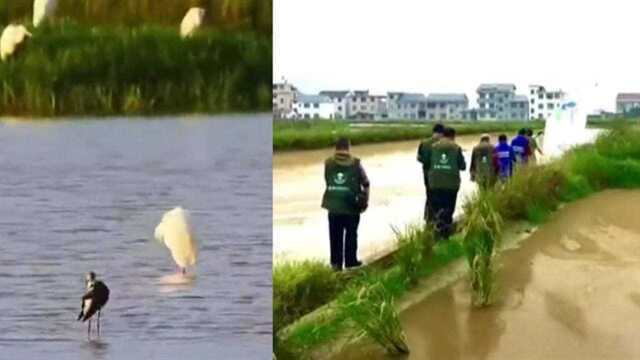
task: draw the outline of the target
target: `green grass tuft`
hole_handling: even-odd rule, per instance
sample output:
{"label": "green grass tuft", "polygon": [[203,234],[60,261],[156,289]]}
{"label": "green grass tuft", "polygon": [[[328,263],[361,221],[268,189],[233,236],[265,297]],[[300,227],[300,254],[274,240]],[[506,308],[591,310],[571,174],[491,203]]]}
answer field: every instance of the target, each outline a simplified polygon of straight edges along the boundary
{"label": "green grass tuft", "polygon": [[336,296],[343,286],[342,277],[327,265],[318,261],[306,261],[302,262],[292,262],[279,264],[274,267],[273,274],[273,324],[275,332],[318,307],[327,303]]}
{"label": "green grass tuft", "polygon": [[354,323],[361,333],[371,338],[388,352],[392,354],[407,354],[409,351],[406,341],[406,337],[401,325],[398,312],[396,308],[393,294],[379,281],[374,278],[369,281],[370,285],[359,287],[353,287],[339,300],[339,308],[341,313],[345,314],[345,318]]}

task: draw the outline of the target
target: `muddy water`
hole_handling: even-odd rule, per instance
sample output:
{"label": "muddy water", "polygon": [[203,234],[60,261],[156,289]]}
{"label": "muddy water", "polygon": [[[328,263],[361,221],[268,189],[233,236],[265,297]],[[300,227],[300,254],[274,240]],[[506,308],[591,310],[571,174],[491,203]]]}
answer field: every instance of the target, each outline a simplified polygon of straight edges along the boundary
{"label": "muddy water", "polygon": [[[499,276],[500,289],[497,304],[487,309],[473,310],[469,307],[470,295],[465,279],[435,293],[424,301],[402,313],[401,320],[407,333],[411,360],[434,359],[640,359],[640,344],[637,340],[637,325],[640,321],[640,223],[636,209],[640,201],[640,191],[608,191],[566,206],[553,220],[538,230],[517,249],[507,251],[502,255]],[[387,359],[376,346],[353,346],[337,358],[344,359]]]}
{"label": "muddy water", "polygon": [[[373,259],[392,250],[394,235],[391,225],[402,228],[408,223],[421,221],[424,208],[425,194],[421,164],[416,161],[416,153],[419,141],[405,141],[381,144],[354,146],[351,153],[360,158],[370,179],[372,188],[369,210],[362,215],[359,230],[359,254],[365,261]],[[319,206],[324,189],[323,167],[324,159],[333,154],[331,149],[315,151],[300,151],[274,154],[273,167],[274,196],[273,221],[274,256],[277,260],[317,258],[328,261],[329,248],[328,239],[328,226],[326,211]],[[479,139],[479,135],[459,136],[457,142],[462,146],[468,167],[470,161],[470,152]],[[469,181],[469,175],[466,171],[462,176],[462,187],[458,197],[458,213],[463,197],[474,189],[475,185]]]}

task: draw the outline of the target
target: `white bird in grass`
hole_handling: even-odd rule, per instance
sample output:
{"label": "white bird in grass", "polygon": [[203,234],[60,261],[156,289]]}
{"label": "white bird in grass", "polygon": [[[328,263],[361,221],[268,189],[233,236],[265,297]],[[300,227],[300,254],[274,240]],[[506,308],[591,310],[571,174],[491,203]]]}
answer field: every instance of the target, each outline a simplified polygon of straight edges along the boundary
{"label": "white bird in grass", "polygon": [[188,11],[183,19],[181,23],[180,30],[181,37],[185,38],[193,35],[197,29],[201,27],[203,23],[204,18],[206,11],[204,8],[198,7],[191,7]]}
{"label": "white bird in grass", "polygon": [[166,212],[163,216],[161,221],[155,229],[154,235],[157,240],[164,243],[169,249],[174,260],[178,266],[181,273],[186,275],[186,266],[193,266],[196,262],[198,252],[197,247],[196,240],[191,228],[189,213],[180,207],[176,207],[170,211]]}
{"label": "white bird in grass", "polygon": [[32,37],[31,33],[27,31],[26,27],[22,25],[11,24],[4,29],[0,38],[0,59],[3,61],[16,54],[24,44],[28,38]]}
{"label": "white bird in grass", "polygon": [[41,24],[47,19],[52,17],[54,13],[57,6],[57,0],[35,0],[33,6],[33,26],[37,27]]}
{"label": "white bird in grass", "polygon": [[80,321],[84,322],[88,320],[88,336],[90,339],[91,333],[91,318],[96,312],[98,313],[97,322],[97,329],[98,337],[100,334],[100,318],[101,310],[107,302],[109,298],[109,288],[101,281],[96,280],[96,276],[94,272],[89,272],[86,276],[86,292],[83,296],[81,310],[76,321]]}

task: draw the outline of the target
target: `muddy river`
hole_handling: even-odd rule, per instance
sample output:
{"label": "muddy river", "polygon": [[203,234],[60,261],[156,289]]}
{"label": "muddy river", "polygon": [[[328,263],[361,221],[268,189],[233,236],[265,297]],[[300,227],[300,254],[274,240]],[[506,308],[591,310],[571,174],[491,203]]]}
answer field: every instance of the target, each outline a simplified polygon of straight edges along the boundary
{"label": "muddy river", "polygon": [[[640,201],[640,191],[614,190],[604,192],[566,206],[549,222],[536,231],[516,249],[506,250],[500,260],[498,301],[494,306],[480,310],[470,308],[470,294],[466,278],[436,292],[421,302],[409,308],[401,314],[401,320],[407,334],[411,360],[440,359],[640,359],[640,344],[637,340],[637,325],[640,321],[640,219],[636,210]],[[377,346],[353,346],[335,359],[388,359]]]}
{"label": "muddy river", "polygon": [[[371,183],[371,196],[369,209],[362,215],[359,230],[359,256],[366,261],[374,259],[390,251],[394,246],[392,225],[402,229],[408,224],[421,221],[424,209],[425,193],[421,164],[415,159],[419,140],[379,144],[354,146],[352,150],[353,155],[361,159]],[[323,175],[324,159],[332,155],[333,149],[315,151],[300,151],[275,154],[273,160],[273,180],[274,184],[273,203],[273,225],[274,259],[279,260],[296,260],[314,258],[328,261],[329,256],[328,224],[326,211],[319,206],[325,186]],[[479,139],[479,135],[458,136],[457,142],[462,146],[468,167],[470,162],[470,152]],[[469,173],[465,171],[462,175],[462,186],[458,196],[458,214],[463,197],[475,189],[475,184],[469,181]]]}

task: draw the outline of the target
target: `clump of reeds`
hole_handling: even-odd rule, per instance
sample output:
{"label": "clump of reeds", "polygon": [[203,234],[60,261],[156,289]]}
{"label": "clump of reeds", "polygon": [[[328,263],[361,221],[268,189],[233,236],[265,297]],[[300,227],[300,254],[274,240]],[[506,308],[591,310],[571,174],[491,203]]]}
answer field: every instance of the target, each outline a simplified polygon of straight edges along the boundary
{"label": "clump of reeds", "polygon": [[333,299],[343,287],[341,276],[327,265],[319,261],[304,261],[300,262],[289,262],[277,264],[273,270],[273,320],[275,332],[302,316]]}
{"label": "clump of reeds", "polygon": [[399,266],[402,273],[406,279],[407,286],[411,286],[415,285],[420,277],[425,265],[425,261],[430,254],[434,243],[433,229],[423,226],[411,225],[406,227],[403,232],[394,227],[393,230],[395,234],[397,243],[397,249],[394,255],[395,263]]}
{"label": "clump of reeds", "polygon": [[32,39],[18,57],[5,62],[0,62],[0,114],[43,116],[70,115],[157,114],[193,112],[248,112],[263,111],[271,108],[272,52],[270,39],[265,39],[249,34],[204,31],[187,40],[181,39],[176,29],[148,26],[136,28],[116,27],[87,27],[69,22],[61,22],[54,25],[40,27],[34,30]]}
{"label": "clump of reeds", "polygon": [[393,295],[379,282],[373,282],[368,285],[357,288],[352,288],[346,296],[342,297],[339,306],[341,311],[347,319],[351,320],[361,332],[361,335],[368,336],[384,348],[388,352],[394,354],[407,354],[409,351],[406,340],[406,336],[402,328]]}
{"label": "clump of reeds", "polygon": [[[272,32],[272,0],[120,0],[59,0],[55,14],[57,18],[71,18],[80,23],[93,25],[116,24],[132,26],[138,26],[149,23],[177,27],[188,9],[193,6],[203,7],[206,11],[205,25],[223,29],[238,29],[255,31],[270,36]],[[34,0],[1,0],[0,5],[0,23],[4,24],[18,20],[30,21]]]}
{"label": "clump of reeds", "polygon": [[465,253],[470,270],[470,278],[472,293],[472,302],[474,306],[483,307],[491,304],[493,295],[496,288],[496,281],[495,260],[500,241],[503,221],[496,208],[496,199],[494,193],[489,191],[479,191],[472,200],[465,203],[465,219],[463,227],[463,234]]}

